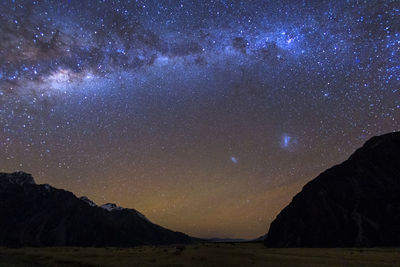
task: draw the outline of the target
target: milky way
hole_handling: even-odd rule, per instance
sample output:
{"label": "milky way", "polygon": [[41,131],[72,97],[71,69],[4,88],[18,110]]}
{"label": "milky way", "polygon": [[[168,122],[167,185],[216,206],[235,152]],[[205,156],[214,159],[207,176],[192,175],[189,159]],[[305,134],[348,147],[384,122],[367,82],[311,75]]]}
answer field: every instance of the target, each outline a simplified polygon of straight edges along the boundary
{"label": "milky way", "polygon": [[75,0],[13,1],[5,0],[0,2],[0,138],[2,171],[24,170],[33,174],[38,182],[51,184],[89,197],[99,204],[114,202],[122,206],[138,209],[153,221],[167,227],[200,237],[255,237],[266,232],[270,222],[304,184],[325,169],[344,160],[369,137],[400,129],[400,1],[143,1],[88,1]]}

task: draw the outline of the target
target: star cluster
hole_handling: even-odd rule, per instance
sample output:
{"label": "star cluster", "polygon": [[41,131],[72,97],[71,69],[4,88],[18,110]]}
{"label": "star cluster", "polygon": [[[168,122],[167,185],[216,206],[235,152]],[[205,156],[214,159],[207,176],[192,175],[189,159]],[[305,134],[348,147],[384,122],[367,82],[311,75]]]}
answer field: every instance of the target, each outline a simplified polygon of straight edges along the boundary
{"label": "star cluster", "polygon": [[154,222],[192,235],[206,237],[255,237],[266,232],[270,222],[304,184],[325,169],[345,159],[370,136],[400,130],[400,6],[399,0],[377,1],[266,1],[187,1],[53,0],[33,1],[5,0],[0,2],[0,122],[1,170],[6,171],[23,170],[33,173],[39,182],[52,184],[89,197],[97,202],[116,202],[120,205],[138,209]]}

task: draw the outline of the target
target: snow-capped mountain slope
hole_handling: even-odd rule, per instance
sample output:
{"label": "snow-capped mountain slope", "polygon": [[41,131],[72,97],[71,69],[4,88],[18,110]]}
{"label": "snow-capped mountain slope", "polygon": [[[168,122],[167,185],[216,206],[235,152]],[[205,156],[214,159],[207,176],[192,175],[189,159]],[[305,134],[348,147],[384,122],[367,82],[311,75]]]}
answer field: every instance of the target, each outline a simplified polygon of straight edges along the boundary
{"label": "snow-capped mountain slope", "polygon": [[95,203],[87,197],[85,196],[81,196],[80,199],[84,201],[84,202],[88,204],[92,207],[96,207],[97,206],[96,203]]}
{"label": "snow-capped mountain slope", "polygon": [[108,211],[118,210],[122,210],[125,208],[120,207],[113,203],[107,203],[101,206],[100,207]]}

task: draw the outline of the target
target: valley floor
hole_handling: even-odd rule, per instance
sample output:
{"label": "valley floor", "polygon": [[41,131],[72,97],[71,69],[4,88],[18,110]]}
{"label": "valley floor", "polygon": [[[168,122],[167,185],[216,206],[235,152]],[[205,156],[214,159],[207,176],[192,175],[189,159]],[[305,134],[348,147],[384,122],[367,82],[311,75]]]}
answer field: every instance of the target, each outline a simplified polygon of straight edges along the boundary
{"label": "valley floor", "polygon": [[150,266],[400,266],[400,248],[346,249],[274,249],[266,248],[260,243],[206,243],[183,246],[149,246],[130,248],[82,248],[78,247],[58,248],[28,248],[16,249],[0,248],[0,267],[7,266],[19,267],[24,266]]}

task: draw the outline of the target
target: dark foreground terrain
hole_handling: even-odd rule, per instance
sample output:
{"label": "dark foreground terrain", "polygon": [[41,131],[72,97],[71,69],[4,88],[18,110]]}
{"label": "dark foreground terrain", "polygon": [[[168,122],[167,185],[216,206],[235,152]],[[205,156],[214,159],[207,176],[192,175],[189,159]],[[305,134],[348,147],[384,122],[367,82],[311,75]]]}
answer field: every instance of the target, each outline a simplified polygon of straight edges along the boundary
{"label": "dark foreground terrain", "polygon": [[261,243],[241,243],[223,244],[207,243],[182,246],[147,246],[131,248],[83,248],[79,247],[57,248],[30,248],[14,249],[0,248],[0,266],[105,266],[400,266],[400,248],[378,248],[358,249],[354,248],[344,249],[328,248],[324,249],[314,248],[267,248]]}

